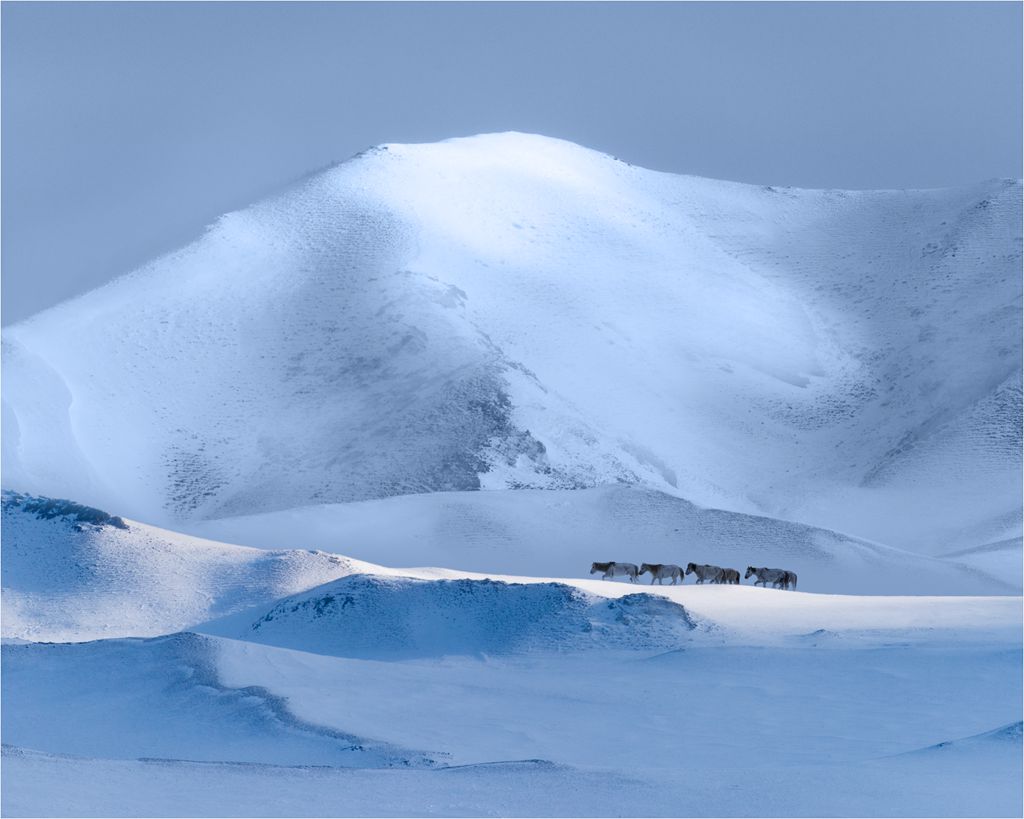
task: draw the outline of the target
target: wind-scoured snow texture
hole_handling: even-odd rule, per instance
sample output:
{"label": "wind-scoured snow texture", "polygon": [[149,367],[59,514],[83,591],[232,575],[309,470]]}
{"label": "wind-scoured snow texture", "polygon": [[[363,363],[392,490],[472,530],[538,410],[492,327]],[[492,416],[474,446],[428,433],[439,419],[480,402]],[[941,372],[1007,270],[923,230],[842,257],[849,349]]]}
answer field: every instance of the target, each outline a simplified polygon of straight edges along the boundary
{"label": "wind-scoured snow texture", "polygon": [[489,580],[422,580],[354,575],[282,601],[234,637],[254,642],[337,656],[380,658],[581,650],[586,648],[673,649],[689,643],[696,625],[682,605],[658,596],[635,594],[609,600],[560,583],[513,584]]}
{"label": "wind-scoured snow texture", "polygon": [[28,640],[75,641],[117,636],[153,636],[183,629],[203,621],[272,601],[350,573],[353,565],[341,556],[305,551],[272,552],[208,541],[130,521],[71,502],[6,493],[3,498],[2,612],[4,636]]}
{"label": "wind-scoured snow texture", "polygon": [[3,807],[6,816],[130,817],[175,815],[268,817],[393,816],[694,816],[838,816],[1019,817],[1023,808],[1019,790],[1019,747],[996,756],[952,757],[925,763],[914,756],[853,764],[798,767],[689,769],[689,777],[665,776],[654,786],[644,774],[629,777],[604,770],[584,770],[538,761],[480,765],[429,771],[349,770],[66,758],[5,746],[3,762]]}
{"label": "wind-scoured snow texture", "polygon": [[217,677],[215,640],[190,633],[147,640],[110,640],[76,644],[7,645],[3,647],[4,742],[43,751],[120,759],[151,758],[296,765],[323,764],[339,767],[382,767],[432,764],[427,756],[368,741],[297,719],[287,708],[284,700],[257,686],[225,687]]}
{"label": "wind-scoured snow texture", "polygon": [[[15,733],[6,732],[3,772],[4,815],[500,816],[1019,816],[1021,812],[1020,719],[1020,648],[1009,643],[981,645],[964,634],[953,642],[925,648],[855,641],[843,648],[699,646],[671,652],[580,653],[381,662],[335,657],[229,640],[205,641],[202,656],[216,665],[216,683],[201,671],[193,689],[177,666],[192,667],[194,657],[156,641],[110,641],[82,646],[31,646],[5,651],[4,673],[17,678]],[[379,769],[329,767],[353,734],[379,740],[363,744],[368,762],[379,748],[436,748],[441,766]],[[302,765],[166,762],[187,743],[190,758],[240,758],[231,742],[248,724],[255,735],[245,759],[303,759]],[[90,708],[80,718],[55,693],[55,681],[74,672],[69,689]],[[40,752],[58,743],[76,750],[71,757]],[[218,731],[200,733],[195,725],[210,722]],[[272,703],[285,704],[292,717],[283,716]],[[117,660],[137,656],[132,670]],[[162,651],[167,664],[148,665]]]}
{"label": "wind-scoured snow texture", "polygon": [[707,506],[793,519],[932,554],[1020,535],[1021,186],[1002,179],[954,190],[853,192],[764,188],[647,171],[563,141],[512,132],[424,145],[386,145],[313,177],[289,193],[222,218],[199,241],[111,284],[5,331],[5,479],[12,488],[78,498],[153,522],[191,520],[419,492],[487,488],[573,488],[620,482],[641,483]]}

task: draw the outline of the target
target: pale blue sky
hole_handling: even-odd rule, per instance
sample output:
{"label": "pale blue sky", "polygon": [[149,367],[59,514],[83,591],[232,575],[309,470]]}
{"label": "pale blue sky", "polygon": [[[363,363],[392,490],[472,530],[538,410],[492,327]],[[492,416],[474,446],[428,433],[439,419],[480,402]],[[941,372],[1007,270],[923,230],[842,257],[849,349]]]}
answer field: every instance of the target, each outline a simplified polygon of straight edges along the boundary
{"label": "pale blue sky", "polygon": [[221,212],[240,207],[313,169],[379,142],[422,142],[489,131],[520,130],[567,138],[650,168],[765,184],[857,188],[939,187],[1021,175],[1021,4],[1017,3],[308,3],[7,3],[2,5],[3,322],[7,324],[93,287],[191,239]]}

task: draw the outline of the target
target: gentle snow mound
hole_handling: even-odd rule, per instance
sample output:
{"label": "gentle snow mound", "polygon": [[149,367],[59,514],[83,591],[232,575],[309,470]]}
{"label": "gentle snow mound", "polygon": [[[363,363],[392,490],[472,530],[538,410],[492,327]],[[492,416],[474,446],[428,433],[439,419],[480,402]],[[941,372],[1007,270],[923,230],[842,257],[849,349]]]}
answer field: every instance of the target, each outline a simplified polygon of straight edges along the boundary
{"label": "gentle snow mound", "polygon": [[205,540],[122,519],[72,502],[4,493],[2,508],[3,538],[2,588],[3,637],[42,641],[78,641],[108,637],[153,636],[181,630],[213,618],[225,616],[318,585],[351,572],[355,564],[338,555],[298,550],[272,552]]}
{"label": "gentle snow mound", "polygon": [[362,575],[354,575],[282,601],[251,625],[244,637],[250,641],[324,654],[352,657],[403,657],[471,654],[491,654],[593,648],[672,649],[690,642],[696,624],[683,606],[659,596],[636,594],[609,600],[557,582],[526,584],[467,579],[430,581]]}

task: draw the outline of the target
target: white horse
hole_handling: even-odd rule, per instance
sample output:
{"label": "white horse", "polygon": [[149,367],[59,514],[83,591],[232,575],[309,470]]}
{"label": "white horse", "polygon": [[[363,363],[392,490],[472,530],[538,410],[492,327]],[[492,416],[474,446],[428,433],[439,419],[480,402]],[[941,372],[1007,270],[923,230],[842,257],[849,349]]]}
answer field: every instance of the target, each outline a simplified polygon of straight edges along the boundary
{"label": "white horse", "polygon": [[624,575],[628,577],[631,582],[636,583],[639,569],[635,564],[629,563],[607,562],[593,562],[590,574],[594,574],[599,571],[603,572],[602,579],[607,579]]}
{"label": "white horse", "polygon": [[652,586],[656,579],[661,583],[665,578],[671,578],[673,586],[676,584],[677,578],[681,583],[683,579],[683,570],[678,566],[674,564],[653,564],[643,563],[640,568],[639,572],[640,576],[649,571],[652,577],[651,584]]}
{"label": "white horse", "polygon": [[685,575],[696,574],[698,584],[702,584],[705,582],[717,583],[721,582],[724,571],[721,567],[705,564],[699,565],[692,562],[687,565]]}
{"label": "white horse", "polygon": [[796,583],[796,574],[785,570],[768,568],[764,567],[757,568],[748,566],[744,578],[745,580],[755,575],[756,579],[754,585],[760,584],[767,587],[768,582],[772,584],[774,588],[789,588],[790,582],[795,589]]}

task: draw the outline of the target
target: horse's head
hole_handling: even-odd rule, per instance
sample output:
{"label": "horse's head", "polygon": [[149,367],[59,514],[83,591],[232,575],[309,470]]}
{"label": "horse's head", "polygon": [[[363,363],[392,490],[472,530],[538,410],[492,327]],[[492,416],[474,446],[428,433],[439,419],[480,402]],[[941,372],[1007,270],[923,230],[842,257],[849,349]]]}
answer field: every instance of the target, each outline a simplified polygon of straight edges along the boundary
{"label": "horse's head", "polygon": [[748,579],[750,577],[754,574],[755,574],[755,570],[752,566],[748,566],[746,570],[746,572],[744,576],[744,579]]}
{"label": "horse's head", "polygon": [[696,564],[692,562],[687,564],[685,572],[686,575],[692,574],[696,569]]}
{"label": "horse's head", "polygon": [[642,563],[639,569],[638,573],[642,575],[647,572],[652,570],[651,566],[646,563]]}
{"label": "horse's head", "polygon": [[594,562],[591,567],[590,574],[594,574],[598,571],[598,567],[596,562]]}

